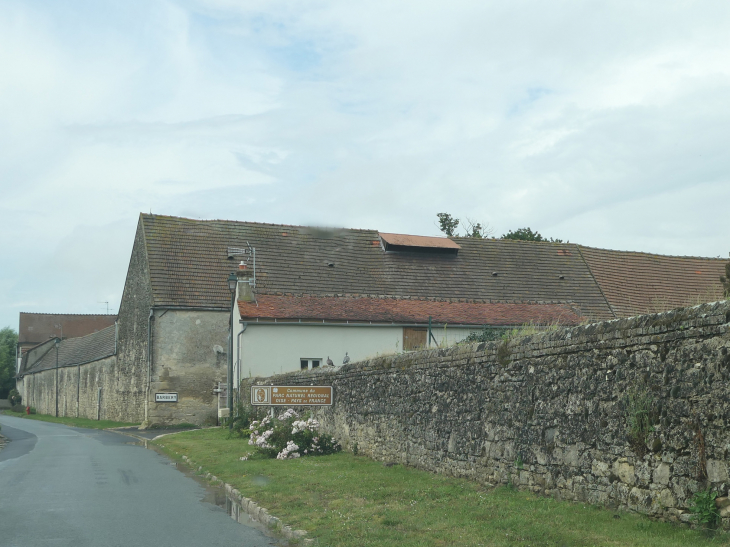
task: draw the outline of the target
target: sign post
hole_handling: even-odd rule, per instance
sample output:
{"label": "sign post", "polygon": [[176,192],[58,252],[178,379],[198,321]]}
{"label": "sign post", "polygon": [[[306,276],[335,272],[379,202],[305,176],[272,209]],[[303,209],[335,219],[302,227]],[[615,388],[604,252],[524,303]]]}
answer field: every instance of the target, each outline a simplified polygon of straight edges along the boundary
{"label": "sign post", "polygon": [[269,405],[272,406],[331,406],[333,403],[333,390],[332,386],[254,386],[251,386],[251,404],[257,406]]}

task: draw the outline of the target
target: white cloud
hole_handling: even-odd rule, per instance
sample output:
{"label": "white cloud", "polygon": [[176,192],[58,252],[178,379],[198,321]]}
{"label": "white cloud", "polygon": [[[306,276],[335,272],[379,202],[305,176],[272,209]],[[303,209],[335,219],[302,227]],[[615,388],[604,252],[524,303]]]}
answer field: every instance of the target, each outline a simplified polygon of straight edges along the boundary
{"label": "white cloud", "polygon": [[[629,2],[422,2],[330,2],[195,0],[54,5],[10,0],[0,8],[0,158],[0,227],[8,236],[7,257],[0,260],[0,324],[15,324],[19,302],[34,302],[37,264],[58,264],[74,289],[53,305],[75,311],[85,302],[119,298],[122,280],[80,256],[102,254],[110,268],[124,270],[139,211],[302,224],[339,225],[428,234],[436,233],[435,214],[442,211],[490,223],[498,234],[527,225],[549,236],[599,246],[676,254],[726,255],[729,224],[721,204],[726,203],[730,162],[724,149],[730,133],[728,44],[730,4],[676,2],[661,8]],[[40,298],[37,311],[50,304]]]}

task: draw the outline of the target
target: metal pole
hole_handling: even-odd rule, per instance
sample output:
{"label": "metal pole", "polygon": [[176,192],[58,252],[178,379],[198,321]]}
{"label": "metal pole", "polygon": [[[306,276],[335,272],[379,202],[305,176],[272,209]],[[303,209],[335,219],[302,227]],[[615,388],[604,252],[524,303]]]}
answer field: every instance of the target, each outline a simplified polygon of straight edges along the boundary
{"label": "metal pole", "polygon": [[432,316],[429,316],[428,321],[428,347],[432,346],[431,345],[431,336],[432,338],[431,330]]}
{"label": "metal pole", "polygon": [[58,405],[58,350],[60,344],[56,343],[55,346],[56,351],[55,376],[55,416],[57,417],[59,416]]}
{"label": "metal pole", "polygon": [[228,376],[227,391],[229,415],[228,418],[229,426],[229,430],[232,430],[233,406],[233,328],[233,307],[235,303],[236,288],[231,293],[231,307],[228,342],[229,342],[228,355]]}

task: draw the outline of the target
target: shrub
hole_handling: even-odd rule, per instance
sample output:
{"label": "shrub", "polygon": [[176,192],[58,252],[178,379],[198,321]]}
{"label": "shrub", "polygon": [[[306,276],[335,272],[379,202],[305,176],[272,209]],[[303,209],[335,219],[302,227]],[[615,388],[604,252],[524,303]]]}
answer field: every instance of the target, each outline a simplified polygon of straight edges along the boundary
{"label": "shrub", "polygon": [[636,454],[642,457],[647,453],[647,449],[646,444],[649,433],[653,430],[652,423],[652,411],[654,404],[653,397],[645,385],[639,384],[630,388],[626,394],[625,399],[625,413],[627,425],[627,435],[629,443]]}
{"label": "shrub", "polygon": [[265,417],[260,421],[256,420],[250,423],[250,435],[249,444],[257,447],[260,453],[270,458],[285,459],[297,458],[303,456],[326,455],[341,451],[341,445],[330,435],[319,433],[319,422],[307,414],[301,418],[293,409],[288,409],[277,418]]}
{"label": "shrub", "polygon": [[228,437],[237,436],[242,438],[245,437],[249,437],[251,433],[250,425],[253,421],[262,419],[267,409],[263,407],[254,407],[238,402],[234,410],[234,416],[232,419],[232,426]]}
{"label": "shrub", "polygon": [[17,390],[18,389],[12,388],[14,389],[11,389],[8,395],[8,400],[11,406],[20,405],[22,402],[22,398],[20,394]]}
{"label": "shrub", "polygon": [[16,404],[14,405],[13,405],[11,410],[14,412],[23,413],[27,412],[26,411],[26,407],[21,404]]}
{"label": "shrub", "polygon": [[463,343],[477,343],[493,341],[501,339],[504,333],[505,333],[504,329],[499,329],[491,328],[484,326],[481,332],[471,332],[465,339],[464,337]]}
{"label": "shrub", "polygon": [[714,528],[718,524],[720,516],[716,506],[715,500],[718,494],[709,489],[695,493],[690,508],[693,518],[698,524],[703,525],[709,528]]}

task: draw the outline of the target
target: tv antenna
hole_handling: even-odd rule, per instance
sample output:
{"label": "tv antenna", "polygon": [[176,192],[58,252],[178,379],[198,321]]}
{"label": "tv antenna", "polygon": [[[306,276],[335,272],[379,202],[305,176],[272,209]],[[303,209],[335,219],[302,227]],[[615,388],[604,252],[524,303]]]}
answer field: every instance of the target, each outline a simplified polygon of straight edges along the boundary
{"label": "tv antenna", "polygon": [[109,306],[109,302],[107,301],[98,301],[98,303],[102,303],[106,305],[106,313],[109,314],[110,310]]}
{"label": "tv antenna", "polygon": [[246,243],[246,247],[233,247],[231,246],[227,247],[227,253],[228,259],[237,258],[241,260],[241,263],[247,266],[251,265],[253,270],[253,277],[251,285],[254,289],[256,286],[256,252],[254,246],[253,248],[247,240]]}

